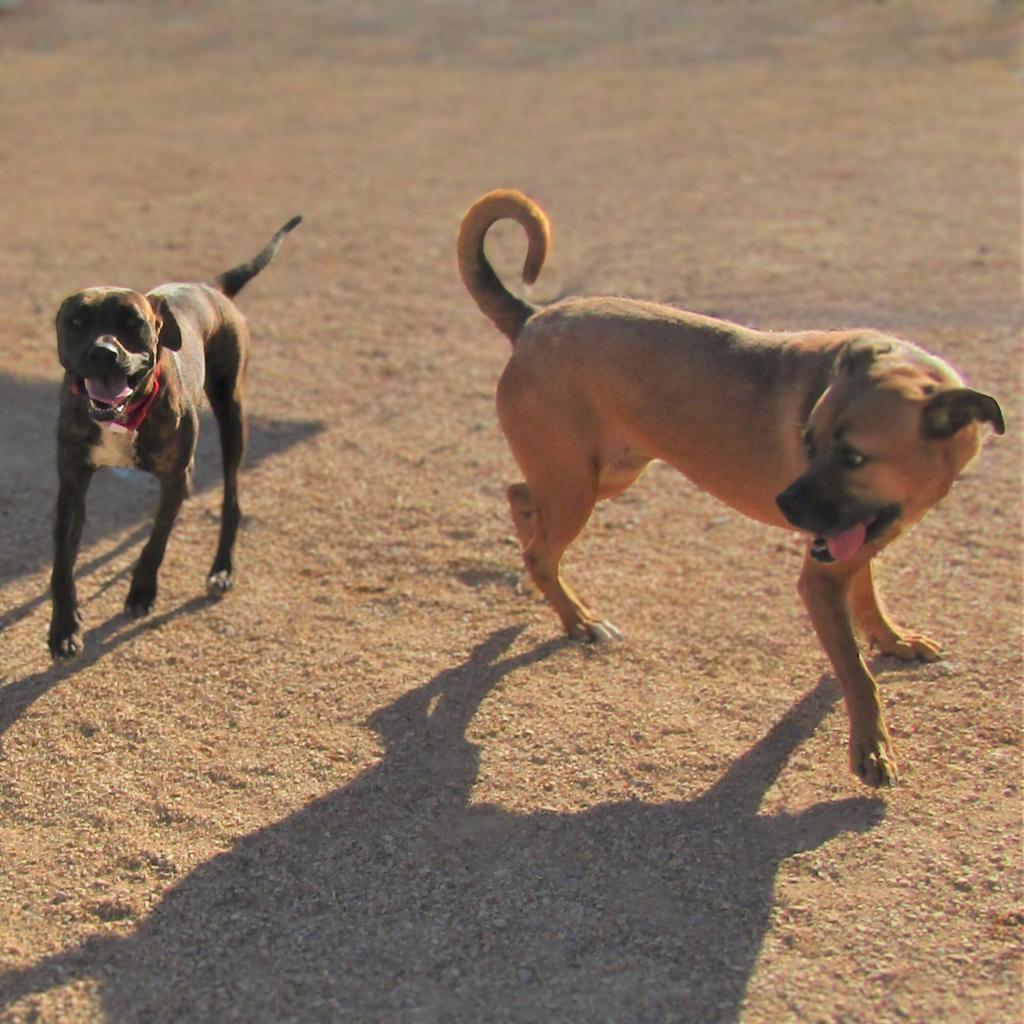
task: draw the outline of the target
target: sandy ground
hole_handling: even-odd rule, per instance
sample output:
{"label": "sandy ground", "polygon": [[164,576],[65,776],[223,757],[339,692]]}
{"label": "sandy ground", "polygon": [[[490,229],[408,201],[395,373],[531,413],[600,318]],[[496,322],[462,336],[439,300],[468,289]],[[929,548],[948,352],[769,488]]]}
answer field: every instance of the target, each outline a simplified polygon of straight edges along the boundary
{"label": "sandy ground", "polygon": [[[0,1021],[1018,1021],[1021,1008],[1021,360],[1018,5],[994,2],[493,2],[24,2],[0,12],[0,710]],[[462,290],[452,247],[461,213],[481,192],[504,184],[530,191],[551,215],[555,248],[531,298],[602,292],[648,297],[766,327],[879,326],[938,350],[1002,403],[1009,424],[926,521],[884,556],[882,584],[899,619],[944,641],[946,661],[925,667],[875,658],[903,775],[898,790],[878,796],[846,773],[846,716],[794,589],[802,541],[743,519],[657,465],[624,497],[601,507],[568,558],[569,575],[627,639],[591,650],[562,641],[551,611],[519,591],[519,562],[503,494],[517,474],[495,421],[492,395],[508,346]],[[155,486],[141,475],[98,475],[78,575],[89,645],[77,663],[52,666],[45,647],[58,371],[51,318],[64,295],[97,282],[137,287],[212,275],[249,256],[295,211],[307,220],[240,300],[255,332],[238,585],[221,604],[203,595],[219,512],[218,449],[206,418],[194,494],[173,534],[154,615],[135,624],[120,617],[129,570],[150,524]],[[495,264],[514,281],[522,242],[514,229],[495,231]]]}

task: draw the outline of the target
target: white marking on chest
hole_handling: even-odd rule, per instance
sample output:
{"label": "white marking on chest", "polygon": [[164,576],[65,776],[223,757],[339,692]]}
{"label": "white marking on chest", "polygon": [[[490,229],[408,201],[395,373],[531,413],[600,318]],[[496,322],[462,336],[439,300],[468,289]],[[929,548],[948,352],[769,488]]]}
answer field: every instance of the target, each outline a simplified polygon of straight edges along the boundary
{"label": "white marking on chest", "polygon": [[136,434],[132,432],[115,432],[108,429],[101,428],[99,441],[90,450],[91,463],[97,467],[132,467],[136,465],[135,450]]}

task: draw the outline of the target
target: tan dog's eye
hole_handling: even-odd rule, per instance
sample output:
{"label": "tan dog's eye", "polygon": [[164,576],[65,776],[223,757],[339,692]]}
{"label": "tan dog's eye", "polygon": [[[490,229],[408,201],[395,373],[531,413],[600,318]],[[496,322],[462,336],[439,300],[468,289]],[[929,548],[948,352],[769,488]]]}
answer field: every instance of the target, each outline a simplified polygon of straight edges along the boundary
{"label": "tan dog's eye", "polygon": [[868,460],[864,454],[852,448],[845,449],[841,455],[843,464],[846,468],[853,469],[860,468],[865,465]]}

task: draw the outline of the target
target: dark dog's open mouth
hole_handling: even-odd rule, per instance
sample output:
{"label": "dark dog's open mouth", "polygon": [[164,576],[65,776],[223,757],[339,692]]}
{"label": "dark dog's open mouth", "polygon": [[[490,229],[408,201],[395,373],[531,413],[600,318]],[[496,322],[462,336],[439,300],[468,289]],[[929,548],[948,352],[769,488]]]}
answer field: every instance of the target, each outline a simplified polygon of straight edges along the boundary
{"label": "dark dog's open mouth", "polygon": [[105,377],[79,378],[77,382],[80,390],[87,397],[88,409],[91,418],[99,422],[110,421],[123,414],[145,376],[144,372],[133,375],[134,379],[120,373]]}
{"label": "dark dog's open mouth", "polygon": [[851,558],[859,552],[864,545],[880,537],[899,516],[901,511],[899,505],[889,505],[871,516],[844,530],[814,537],[810,550],[811,556],[821,562],[840,562]]}

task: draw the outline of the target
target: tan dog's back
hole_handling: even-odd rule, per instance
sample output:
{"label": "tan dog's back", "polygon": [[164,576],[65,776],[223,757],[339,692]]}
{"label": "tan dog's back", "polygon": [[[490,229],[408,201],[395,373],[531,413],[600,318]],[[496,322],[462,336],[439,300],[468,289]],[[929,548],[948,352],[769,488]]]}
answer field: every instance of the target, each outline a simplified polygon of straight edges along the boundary
{"label": "tan dog's back", "polygon": [[523,327],[498,386],[497,402],[500,421],[521,466],[542,436],[547,435],[546,461],[575,424],[572,458],[578,458],[582,440],[600,475],[612,475],[621,463],[664,459],[701,487],[748,516],[773,525],[785,525],[773,498],[802,468],[804,459],[799,427],[829,380],[837,353],[856,332],[765,333],[656,303],[605,297],[566,300],[534,314]]}

